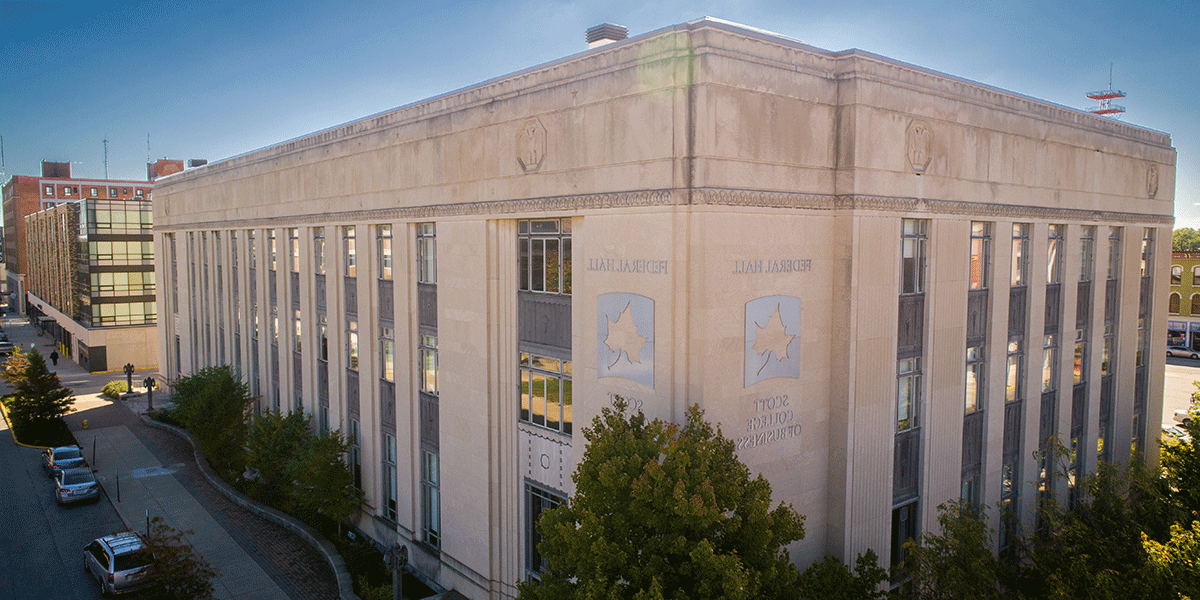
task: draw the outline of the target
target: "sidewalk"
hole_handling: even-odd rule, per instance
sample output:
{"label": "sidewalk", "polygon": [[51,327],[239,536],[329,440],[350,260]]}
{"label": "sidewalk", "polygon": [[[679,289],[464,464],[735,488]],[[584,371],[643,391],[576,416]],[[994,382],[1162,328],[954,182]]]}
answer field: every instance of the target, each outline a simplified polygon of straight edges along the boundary
{"label": "sidewalk", "polygon": [[[128,529],[145,532],[147,516],[158,516],[175,529],[194,531],[188,538],[196,550],[220,572],[214,582],[215,598],[238,600],[291,598],[321,600],[338,597],[336,580],[324,559],[309,545],[290,532],[253,515],[225,499],[204,480],[195,463],[188,442],[168,432],[146,426],[134,411],[146,409],[145,395],[123,402],[113,401],[98,393],[106,382],[125,378],[124,372],[91,374],[69,359],[60,356],[57,366],[48,365],[76,395],[74,411],[65,418],[110,500]],[[27,352],[32,342],[44,357],[54,348],[52,339],[36,336],[31,325],[6,322],[3,326],[11,341]],[[153,369],[140,369],[133,372],[134,385],[154,373]],[[165,392],[156,389],[154,400],[156,407],[169,401]]]}

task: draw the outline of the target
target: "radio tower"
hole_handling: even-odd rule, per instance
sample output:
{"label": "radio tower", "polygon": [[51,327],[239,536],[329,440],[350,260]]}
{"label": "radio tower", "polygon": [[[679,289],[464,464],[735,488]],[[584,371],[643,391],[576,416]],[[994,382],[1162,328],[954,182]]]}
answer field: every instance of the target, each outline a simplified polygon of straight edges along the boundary
{"label": "radio tower", "polygon": [[1123,113],[1127,110],[1123,106],[1112,104],[1112,99],[1123,98],[1127,95],[1122,91],[1112,89],[1112,63],[1110,63],[1110,76],[1108,89],[1099,91],[1090,92],[1086,95],[1090,99],[1098,101],[1098,106],[1086,110],[1098,115],[1118,115]]}

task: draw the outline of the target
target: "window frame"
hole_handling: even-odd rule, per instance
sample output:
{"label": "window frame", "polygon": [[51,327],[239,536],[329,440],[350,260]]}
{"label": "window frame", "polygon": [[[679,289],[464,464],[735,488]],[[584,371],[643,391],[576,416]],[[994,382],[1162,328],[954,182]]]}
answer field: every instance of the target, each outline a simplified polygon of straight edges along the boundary
{"label": "window frame", "polygon": [[379,269],[378,278],[382,280],[393,280],[393,264],[394,266],[392,229],[392,224],[379,224],[375,226],[376,234],[376,255]]}
{"label": "window frame", "polygon": [[[564,434],[569,436],[573,434],[573,361],[543,356],[522,350],[519,354],[518,392],[520,400],[518,417],[520,421],[533,426]],[[553,405],[557,418],[552,425],[549,418],[551,409],[550,390],[552,381],[555,385],[558,401]],[[541,393],[540,404],[542,411],[540,423],[535,409],[539,399],[535,394],[537,386],[536,381],[541,381]]]}
{"label": "window frame", "polygon": [[989,285],[991,254],[991,241],[992,223],[986,222],[973,221],[971,225],[969,290],[988,289]]}
{"label": "window frame", "polygon": [[[525,219],[518,221],[518,291],[531,293],[568,296],[572,294],[572,223],[569,217],[563,218]],[[554,255],[552,267],[550,254]]]}
{"label": "window frame", "polygon": [[924,293],[926,284],[926,274],[928,257],[928,231],[929,219],[912,219],[906,218],[901,220],[900,290],[900,295],[911,295]]}
{"label": "window frame", "polygon": [[1021,287],[1028,286],[1029,280],[1029,261],[1030,223],[1013,223],[1012,244],[1012,254],[1010,274],[1010,281],[1011,287]]}

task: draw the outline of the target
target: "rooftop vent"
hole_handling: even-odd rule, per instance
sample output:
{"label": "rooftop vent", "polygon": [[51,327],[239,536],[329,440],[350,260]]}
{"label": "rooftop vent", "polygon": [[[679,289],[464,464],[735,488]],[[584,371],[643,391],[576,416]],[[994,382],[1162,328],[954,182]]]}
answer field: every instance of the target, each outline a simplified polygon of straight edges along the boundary
{"label": "rooftop vent", "polygon": [[603,23],[587,29],[586,34],[586,40],[590,48],[594,48],[617,41],[623,40],[628,37],[628,31],[625,26],[608,23]]}

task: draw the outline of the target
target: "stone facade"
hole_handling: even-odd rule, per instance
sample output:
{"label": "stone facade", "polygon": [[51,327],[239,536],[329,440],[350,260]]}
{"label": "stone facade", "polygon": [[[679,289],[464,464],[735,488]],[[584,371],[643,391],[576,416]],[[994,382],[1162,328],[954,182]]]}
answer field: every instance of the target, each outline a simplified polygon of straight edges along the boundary
{"label": "stone facade", "polygon": [[1164,357],[1165,303],[1172,218],[1175,154],[1167,135],[858,51],[832,52],[719,20],[702,19],[645,34],[160,180],[154,192],[158,275],[164,286],[159,358],[172,378],[221,361],[236,365],[269,407],[301,406],[329,426],[360,433],[350,461],[361,465],[366,500],[356,525],[380,544],[411,543],[415,572],[473,598],[511,598],[516,580],[537,575],[529,545],[531,513],[569,497],[585,425],[618,395],[650,416],[680,421],[687,405],[697,402],[738,446],[742,460],[771,481],[775,496],[807,516],[807,537],[790,549],[801,566],[830,553],[848,560],[869,547],[890,561],[897,539],[936,526],[936,505],[964,494],[993,505],[1003,499],[1032,523],[1037,471],[1032,455],[1048,430],[1080,445],[1078,469],[1094,469],[1097,459],[1128,461],[1132,447],[1155,455]]}

